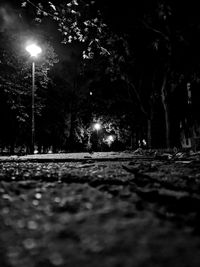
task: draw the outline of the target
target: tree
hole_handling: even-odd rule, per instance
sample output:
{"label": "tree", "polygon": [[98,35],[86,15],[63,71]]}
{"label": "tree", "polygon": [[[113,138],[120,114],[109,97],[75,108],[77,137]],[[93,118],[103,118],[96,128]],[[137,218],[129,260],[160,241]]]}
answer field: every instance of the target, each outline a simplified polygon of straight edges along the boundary
{"label": "tree", "polygon": [[[148,36],[148,44],[150,44],[148,53],[153,63],[152,67],[154,68],[157,73],[155,79],[158,87],[160,87],[159,94],[160,95],[164,113],[166,138],[166,146],[169,147],[171,146],[172,133],[171,124],[173,120],[172,107],[172,103],[171,101],[173,93],[180,84],[186,88],[187,80],[191,80],[198,67],[197,61],[199,60],[199,53],[195,46],[200,41],[196,38],[199,34],[198,26],[200,22],[195,15],[195,7],[194,3],[190,5],[190,8],[183,5],[181,9],[176,3],[172,3],[169,1],[159,1],[153,5],[144,15],[142,20],[143,27],[145,31],[145,35]],[[186,83],[183,85],[183,76]],[[179,99],[182,97],[179,94]],[[193,37],[191,39],[191,32]]]}
{"label": "tree", "polygon": [[47,17],[55,22],[58,28],[58,30],[62,35],[62,43],[67,44],[73,43],[73,42],[81,44],[82,50],[82,54],[83,58],[93,58],[94,54],[97,52],[104,55],[110,53],[102,46],[101,41],[104,37],[106,29],[106,25],[103,21],[100,11],[96,8],[95,1],[71,0],[73,1],[53,1],[46,3],[46,1],[39,1],[35,0],[31,1],[27,0],[28,1],[22,1],[22,7],[30,8],[35,7],[35,22],[41,23],[43,18]]}

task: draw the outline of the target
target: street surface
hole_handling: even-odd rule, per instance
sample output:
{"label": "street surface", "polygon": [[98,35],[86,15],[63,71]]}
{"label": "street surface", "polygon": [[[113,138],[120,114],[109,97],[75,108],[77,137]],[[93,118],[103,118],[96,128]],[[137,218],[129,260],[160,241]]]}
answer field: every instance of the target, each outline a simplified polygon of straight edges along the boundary
{"label": "street surface", "polygon": [[116,153],[116,157],[113,161],[114,153],[107,154],[103,161],[101,153],[98,162],[96,155],[76,154],[76,160],[64,160],[64,155],[58,161],[59,155],[42,156],[38,155],[19,157],[0,157],[0,267],[11,267],[81,266],[94,267],[138,267],[142,266],[155,267],[200,267],[200,164],[199,155],[172,158],[168,155],[153,158],[143,155],[143,159],[135,157],[131,153],[127,156]]}

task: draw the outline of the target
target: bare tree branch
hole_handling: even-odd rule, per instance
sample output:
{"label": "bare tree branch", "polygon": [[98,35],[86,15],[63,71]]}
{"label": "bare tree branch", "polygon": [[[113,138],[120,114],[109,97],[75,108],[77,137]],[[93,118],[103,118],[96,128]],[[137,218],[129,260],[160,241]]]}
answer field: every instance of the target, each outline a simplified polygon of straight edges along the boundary
{"label": "bare tree branch", "polygon": [[167,41],[169,41],[169,37],[161,31],[151,26],[144,21],[142,21],[142,24],[148,29],[160,35]]}

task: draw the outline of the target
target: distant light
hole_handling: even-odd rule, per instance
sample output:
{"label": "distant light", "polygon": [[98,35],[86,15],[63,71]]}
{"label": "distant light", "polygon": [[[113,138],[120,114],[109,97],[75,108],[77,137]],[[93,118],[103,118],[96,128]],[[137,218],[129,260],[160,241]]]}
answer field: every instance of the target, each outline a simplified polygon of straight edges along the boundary
{"label": "distant light", "polygon": [[108,135],[104,141],[109,145],[107,146],[111,146],[111,145],[114,141],[115,139],[113,135],[109,135],[109,137]]}
{"label": "distant light", "polygon": [[32,45],[28,45],[26,48],[26,51],[30,53],[29,54],[32,56],[30,57],[37,57],[39,53],[40,54],[42,51],[42,49],[38,46],[35,44],[30,44]]}
{"label": "distant light", "polygon": [[109,142],[113,142],[114,141],[114,137],[111,135],[110,134],[107,138],[108,143]]}
{"label": "distant light", "polygon": [[92,95],[94,94],[90,91],[90,93],[88,94]]}
{"label": "distant light", "polygon": [[98,131],[99,130],[101,129],[101,124],[99,123],[95,123],[94,125],[94,129]]}
{"label": "distant light", "polygon": [[147,144],[146,140],[144,139],[143,138],[142,142],[145,147]]}
{"label": "distant light", "polygon": [[34,154],[38,154],[39,152],[36,148],[34,151]]}

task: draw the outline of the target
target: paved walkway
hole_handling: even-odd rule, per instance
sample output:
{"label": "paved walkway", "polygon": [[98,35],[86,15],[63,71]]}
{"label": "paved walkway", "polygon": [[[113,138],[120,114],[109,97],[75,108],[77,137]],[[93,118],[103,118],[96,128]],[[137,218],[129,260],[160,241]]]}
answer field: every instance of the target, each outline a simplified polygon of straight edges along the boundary
{"label": "paved walkway", "polygon": [[146,158],[150,159],[151,158],[144,155],[139,155],[133,152],[96,152],[92,153],[83,152],[79,153],[73,153],[43,154],[39,154],[20,156],[15,156],[17,155],[9,156],[0,156],[0,162],[13,161],[30,161],[35,162],[33,161],[40,162],[59,161],[57,162],[65,161],[84,161],[88,160],[101,161],[105,161],[110,160],[108,161],[125,160],[129,160],[137,158],[145,159]]}

